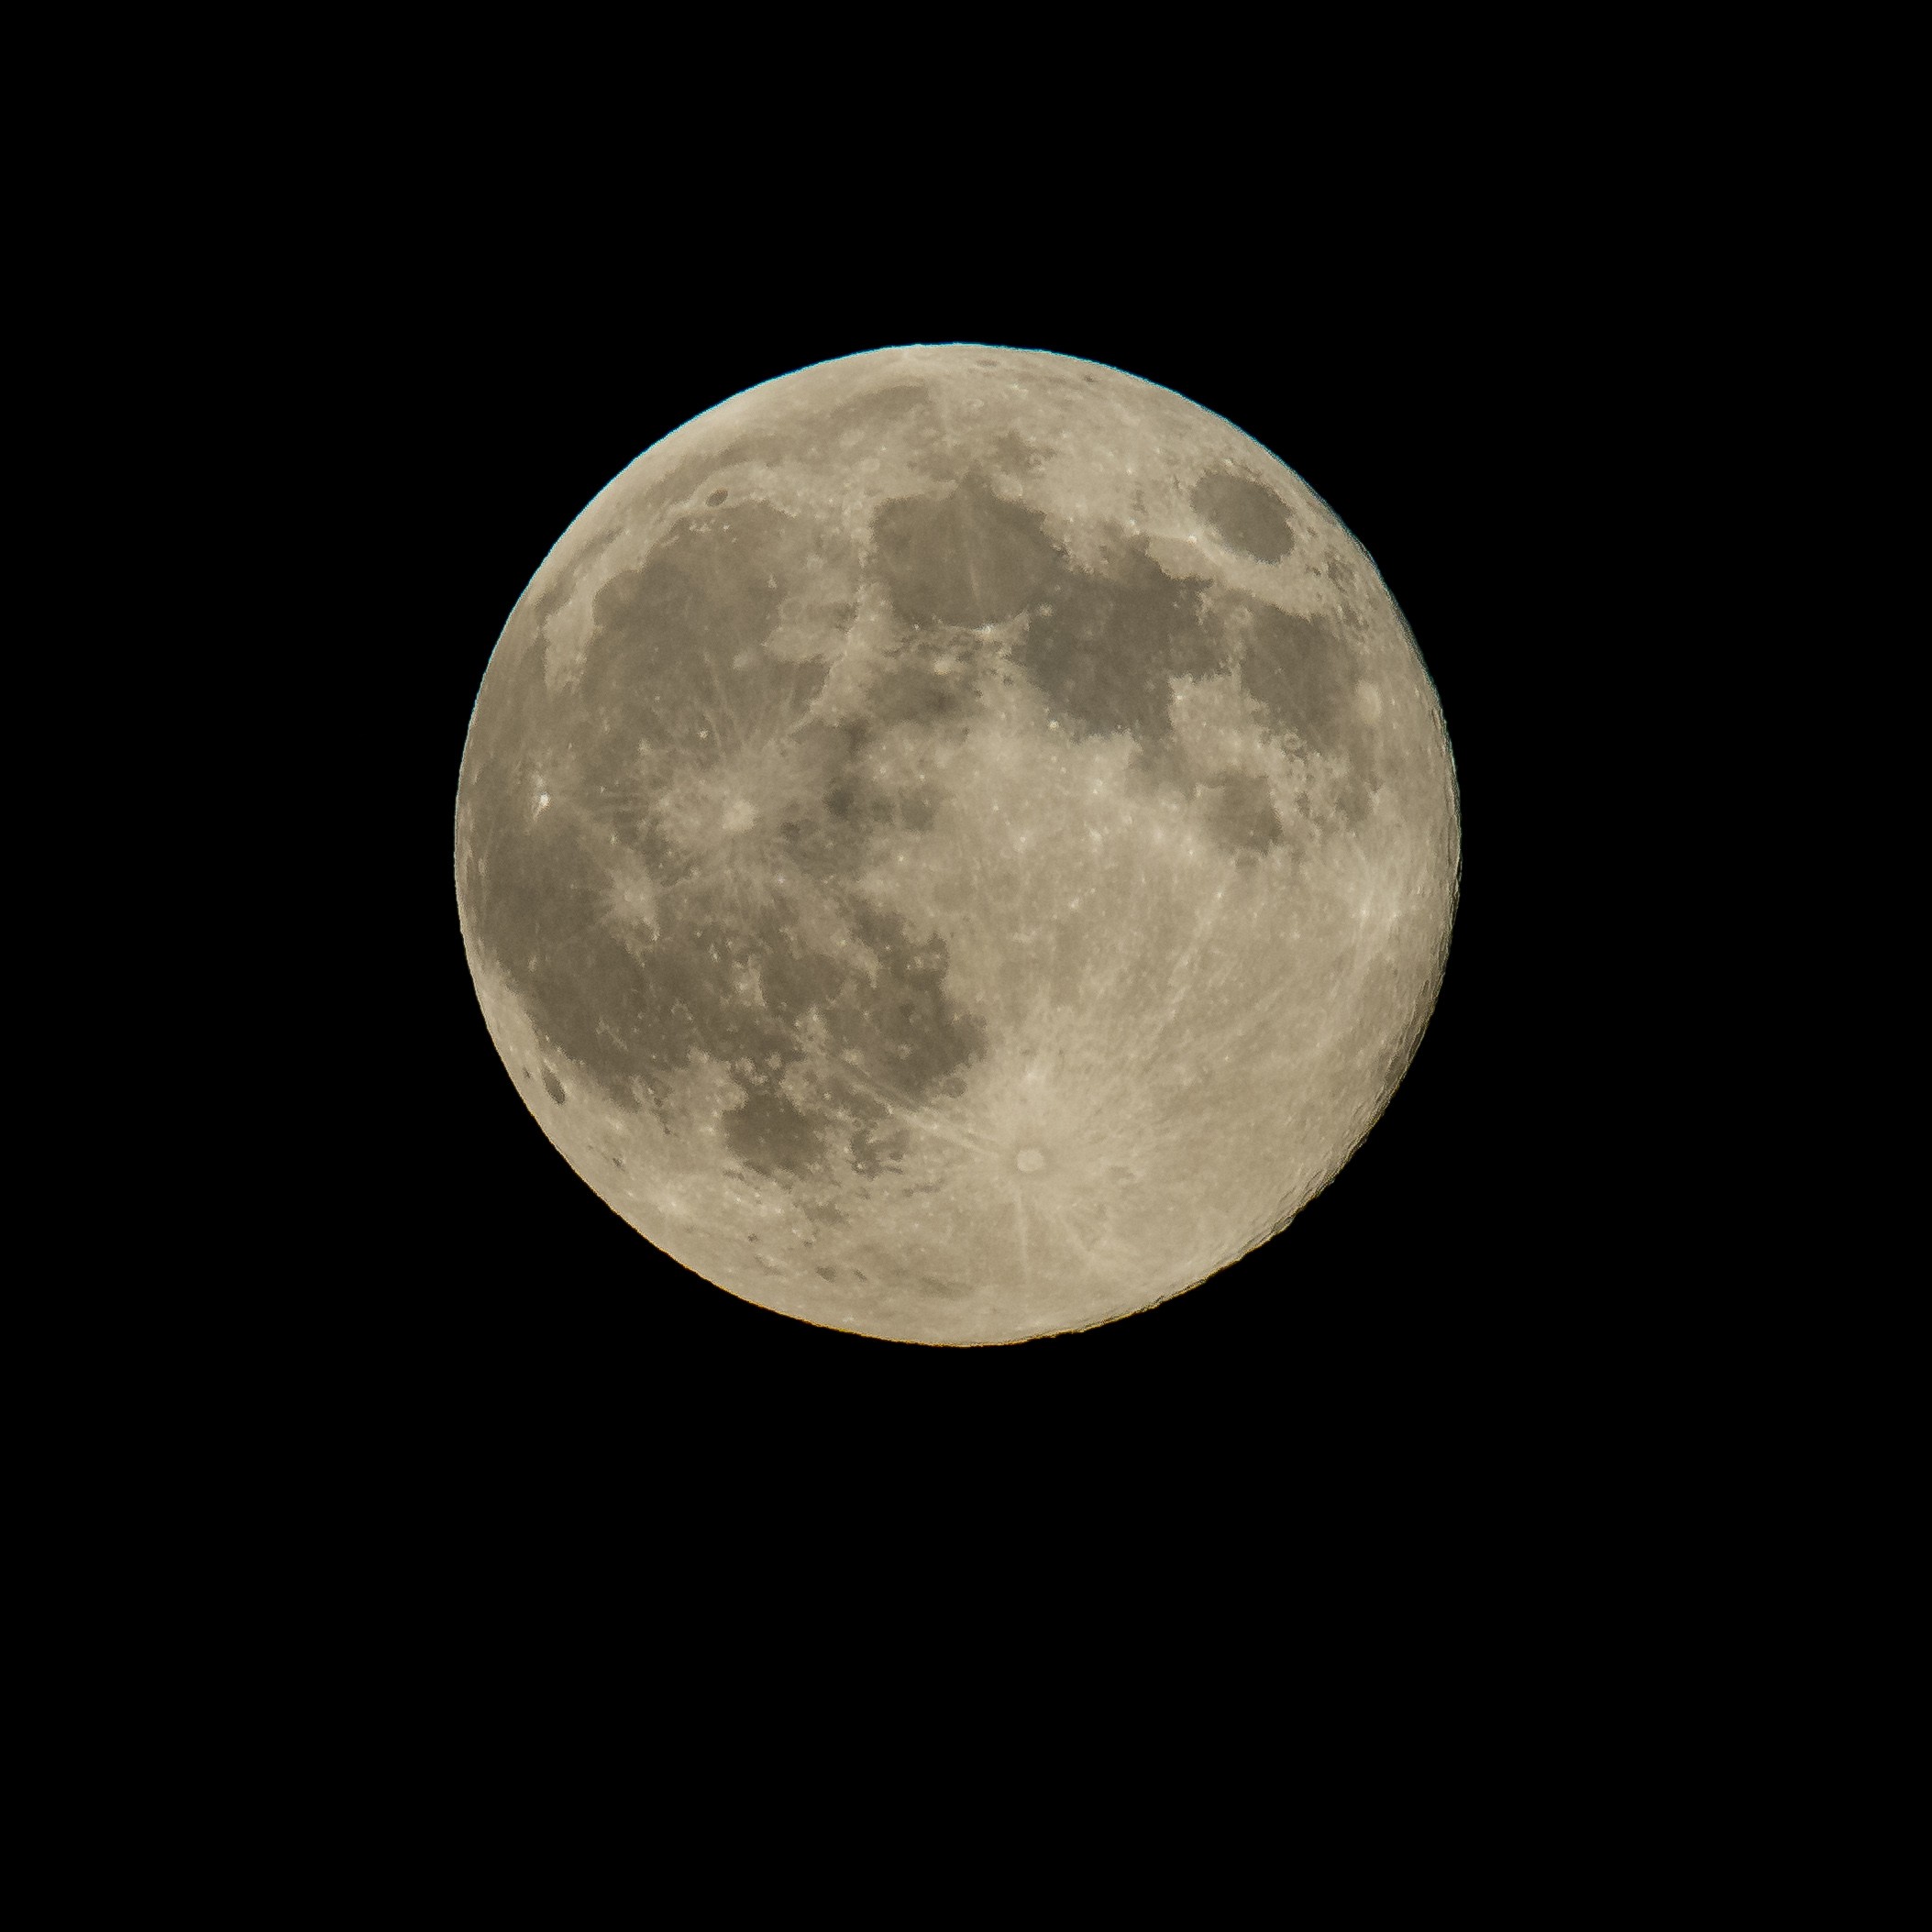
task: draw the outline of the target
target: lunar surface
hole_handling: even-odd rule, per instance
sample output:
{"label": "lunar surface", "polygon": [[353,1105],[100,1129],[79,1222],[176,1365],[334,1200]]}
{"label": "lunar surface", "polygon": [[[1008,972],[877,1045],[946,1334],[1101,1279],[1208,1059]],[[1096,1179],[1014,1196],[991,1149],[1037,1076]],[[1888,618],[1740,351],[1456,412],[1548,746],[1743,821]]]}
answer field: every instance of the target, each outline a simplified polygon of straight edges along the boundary
{"label": "lunar surface", "polygon": [[1108,1321],[1189,1288],[1275,1233],[1332,1177],[1388,1102],[1433,1008],[1454,910],[1460,856],[1453,767],[1437,700],[1401,615],[1363,549],[1294,472],[1222,418],[1121,371],[1048,354],[952,345],[885,350],[811,367],[735,396],[648,449],[591,502],[549,554],[512,614],[481,682],[462,764],[456,822],[457,894],[467,954],[491,1037],[526,1104],[580,1178],[648,1241],[721,1287],[791,1317],[875,1336],[950,1345],[1008,1341]]}

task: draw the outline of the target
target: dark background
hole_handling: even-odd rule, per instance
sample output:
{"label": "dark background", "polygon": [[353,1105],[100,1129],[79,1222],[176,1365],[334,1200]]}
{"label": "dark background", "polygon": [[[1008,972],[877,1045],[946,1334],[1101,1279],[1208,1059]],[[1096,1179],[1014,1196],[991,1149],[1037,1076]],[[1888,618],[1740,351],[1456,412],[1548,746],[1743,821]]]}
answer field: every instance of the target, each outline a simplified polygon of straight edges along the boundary
{"label": "dark background", "polygon": [[[267,135],[213,125],[198,179],[164,166],[191,106],[142,76],[171,126],[68,225],[83,270],[32,292],[83,353],[68,389],[23,364],[22,399],[70,405],[119,381],[142,407],[68,442],[111,477],[109,535],[58,581],[68,607],[26,647],[71,663],[82,716],[131,708],[83,645],[191,684],[207,730],[187,753],[155,717],[166,783],[98,774],[116,822],[100,852],[160,857],[152,928],[96,887],[130,932],[98,1040],[159,1064],[91,1109],[99,1157],[149,1094],[134,1165],[160,1172],[138,1211],[103,1187],[71,1209],[52,1284],[72,1349],[18,1355],[24,1391],[51,1383],[56,1426],[29,1445],[28,1488],[63,1525],[51,1600],[100,1636],[79,1677],[168,1685],[149,1783],[174,1791],[224,1679],[249,1715],[235,1769],[285,1809],[280,1761],[333,1725],[350,1741],[350,1805],[392,1777],[394,1831],[410,1836],[442,1777],[440,1740],[513,1793],[578,1758],[571,1745],[505,1752],[521,1712],[597,1716],[622,1766],[684,1772],[658,1712],[695,1685],[739,1782],[773,1726],[733,1721],[723,1695],[767,1665],[823,1688],[834,1709],[799,1738],[839,1737],[854,1687],[875,1680],[945,1750],[932,1706],[993,1656],[1038,1721],[1000,1731],[982,1798],[1071,1762],[1091,1689],[1142,1783],[1193,1781],[1217,1738],[1178,1762],[1128,1742],[1172,1711],[1224,1720],[1275,1774],[1297,1761],[1358,1804],[1478,1791],[1489,1820],[1589,1807],[1568,1772],[1624,1733],[1638,1768],[1606,1810],[1616,1860],[1678,1764],[1690,1821],[1724,1780],[1706,1686],[1730,1674],[1750,1744],[1787,1721],[1789,1657],[1817,1650],[1814,1628],[1750,1649],[1795,1581],[1849,1569],[1789,1540],[1793,1508],[1841,1509],[1808,1465],[1770,1466],[1739,1391],[1780,1422],[1818,1409],[1819,1374],[1763,1372],[1761,1286],[1739,1256],[1682,1239],[1686,1203],[1718,1210],[1711,1099],[1748,1023],[1684,965],[1695,933],[1657,888],[1667,850],[1707,900],[1736,897],[1734,850],[1786,838],[1787,799],[1692,794],[1739,707],[1684,677],[1759,646],[1731,604],[1757,559],[1709,510],[1724,500],[1773,547],[1808,535],[1809,491],[1722,447],[1726,383],[1781,424],[1798,352],[1738,377],[1793,289],[1840,299],[1838,203],[1767,194],[1765,299],[1711,322],[1696,306],[1763,159],[1718,138],[1722,180],[1628,192],[1661,142],[1639,90],[1578,121],[1567,66],[1532,75],[1543,122],[1429,72],[1443,118],[1400,153],[1401,108],[1359,71],[1253,63],[1265,98],[1237,104],[1187,35],[1141,44],[1143,99],[1078,77],[1094,129],[1057,156],[1040,138],[1065,110],[1020,43],[978,98],[790,87],[815,122],[793,131],[742,100],[730,68],[576,62],[548,92],[573,127],[465,89],[453,44],[397,97],[408,153],[349,87],[295,126],[279,79],[245,87]],[[989,1351],[923,1351],[813,1330],[748,1306],[658,1260],[567,1171],[519,1103],[475,1009],[455,920],[450,824],[465,725],[492,642],[546,548],[612,474],[700,409],[804,363],[898,342],[965,339],[1052,349],[1116,364],[1220,411],[1293,465],[1368,547],[1409,619],[1444,703],[1463,789],[1465,888],[1440,1008],[1390,1110],[1332,1187],[1271,1246],[1168,1306],[1089,1333]],[[1700,1610],[1696,1588],[1754,1520],[1769,1526],[1762,1585]],[[860,1801],[933,1789],[922,1751],[885,1739]],[[724,1607],[743,1639],[715,1666],[660,1627]],[[160,506],[184,524],[139,571],[116,569],[123,529]],[[425,97],[477,99],[490,139],[435,138]],[[690,92],[713,125],[683,141],[650,112],[652,88]],[[1778,691],[1810,758],[1819,684],[1810,674]],[[149,983],[151,933],[203,999],[177,1003]],[[1684,1025],[1665,1054],[1628,1051],[1667,999]],[[1804,129],[1778,132],[1796,187],[1817,171]],[[1802,878],[1767,907],[1781,925],[1816,915]],[[55,1691],[85,1752],[99,1738],[64,1673]],[[1343,1712],[1339,1753],[1301,1720],[1329,1698]],[[63,1461],[102,1466],[93,1498],[61,1495]],[[102,1225],[138,1248],[126,1268],[94,1264]],[[1481,1779],[1485,1750],[1522,1766],[1521,1790]],[[1342,108],[1326,137],[1304,113],[1318,90]],[[145,250],[116,226],[127,205],[150,211]],[[24,850],[50,835],[23,799]],[[1806,625],[1826,593],[1795,579]]]}
{"label": "dark background", "polygon": [[[730,263],[659,246],[599,282],[557,260],[507,270],[484,252],[393,250],[333,315],[337,363],[309,389],[316,436],[359,479],[338,508],[342,591],[363,642],[344,679],[365,786],[349,838],[324,831],[355,938],[341,963],[348,1022],[327,1053],[335,1138],[305,1296],[289,1343],[337,1363],[370,1424],[429,1452],[549,1472],[646,1470],[665,1497],[742,1466],[748,1495],[812,1489],[832,1458],[875,1500],[910,1481],[991,1502],[1166,1481],[1187,1467],[1320,1495],[1325,1470],[1514,1468],[1602,1395],[1630,1304],[1607,1292],[1599,1249],[1615,1177],[1579,1150],[1579,1122],[1603,1105],[1581,905],[1602,894],[1582,824],[1595,610],[1588,587],[1618,405],[1597,310],[1543,258],[1457,244],[1379,270],[1370,254],[1282,258],[1263,276],[1208,246],[1142,272],[988,222],[944,269],[911,246],[870,261],[776,245]],[[815,1329],[738,1300],[657,1254],[573,1176],[528,1115],[488,1039],[466,972],[451,881],[453,799],[470,706],[498,632],[553,541],[613,474],[692,415],[748,386],[822,359],[903,342],[955,340],[1043,348],[1120,366],[1220,412],[1297,469],[1369,550],[1411,624],[1441,697],[1456,756],[1463,817],[1463,893],[1439,1009],[1385,1117],[1333,1184],[1273,1243],[1170,1304],[1094,1331],[987,1351],[916,1348]]]}

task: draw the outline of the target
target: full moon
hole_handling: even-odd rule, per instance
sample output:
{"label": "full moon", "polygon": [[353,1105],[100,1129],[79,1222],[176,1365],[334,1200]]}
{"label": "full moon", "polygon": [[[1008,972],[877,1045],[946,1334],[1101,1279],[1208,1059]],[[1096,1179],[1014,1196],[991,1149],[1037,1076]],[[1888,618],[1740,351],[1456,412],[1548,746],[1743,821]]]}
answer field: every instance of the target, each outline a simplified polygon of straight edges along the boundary
{"label": "full moon", "polygon": [[537,570],[494,648],[470,720],[456,808],[456,892],[467,956],[491,1036],[526,1105],[582,1181],[647,1241],[723,1289],[802,1320],[878,1337],[944,1345],[1006,1342],[1110,1321],[1195,1286],[1276,1233],[1333,1177],[1389,1101],[1434,1007],[1456,902],[1460,844],[1453,767],[1440,707],[1407,624],[1364,550],[1297,475],[1238,428],[1175,393],[1112,369],[1052,354],[945,345],[882,350],[807,368],[723,402],[639,456],[582,512]]}

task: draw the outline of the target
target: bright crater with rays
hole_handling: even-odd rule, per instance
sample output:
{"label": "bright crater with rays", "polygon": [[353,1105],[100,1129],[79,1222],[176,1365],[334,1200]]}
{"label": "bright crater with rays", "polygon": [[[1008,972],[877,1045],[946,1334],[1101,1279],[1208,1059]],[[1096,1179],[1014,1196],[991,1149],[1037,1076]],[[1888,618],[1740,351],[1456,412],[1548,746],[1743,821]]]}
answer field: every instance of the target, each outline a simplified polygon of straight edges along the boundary
{"label": "bright crater with rays", "polygon": [[540,568],[497,643],[473,714],[457,803],[457,894],[467,953],[491,1035],[527,1105],[576,1172],[643,1236],[709,1280],[774,1310],[871,1335],[947,1344],[1012,1341],[1115,1319],[1197,1284],[1279,1230],[1338,1170],[1394,1092],[1434,1004],[1455,905],[1459,839],[1452,767],[1439,707],[1408,629],[1365,553],[1294,472],[1227,422],[1121,371],[1046,354],[960,346],[882,351],[809,369],[734,397],[646,451],[589,505]]}

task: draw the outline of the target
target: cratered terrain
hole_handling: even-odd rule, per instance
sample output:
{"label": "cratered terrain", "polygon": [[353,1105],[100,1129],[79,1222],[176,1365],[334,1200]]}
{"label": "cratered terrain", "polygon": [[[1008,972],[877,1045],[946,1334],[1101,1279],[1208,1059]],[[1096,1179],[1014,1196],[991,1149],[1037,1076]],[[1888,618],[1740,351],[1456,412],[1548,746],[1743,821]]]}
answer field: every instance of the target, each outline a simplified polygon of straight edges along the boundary
{"label": "cratered terrain", "polygon": [[467,954],[491,1035],[531,1112],[584,1182],[648,1241],[710,1281],[776,1311],[871,1335],[934,1343],[1001,1342],[1105,1322],[1190,1287],[1276,1232],[1332,1177],[1388,1102],[1433,1008],[1454,911],[1460,857],[1453,767],[1436,697],[1399,612],[1363,549],[1294,472],[1222,418],[1121,371],[1051,354],[954,345],[879,351],[809,368],[742,393],[667,436],[613,480],[555,546],[509,618],[475,701],[455,822],[458,900]]}

